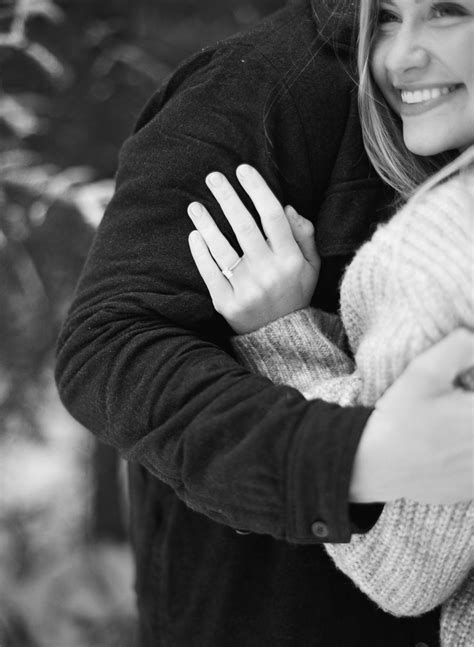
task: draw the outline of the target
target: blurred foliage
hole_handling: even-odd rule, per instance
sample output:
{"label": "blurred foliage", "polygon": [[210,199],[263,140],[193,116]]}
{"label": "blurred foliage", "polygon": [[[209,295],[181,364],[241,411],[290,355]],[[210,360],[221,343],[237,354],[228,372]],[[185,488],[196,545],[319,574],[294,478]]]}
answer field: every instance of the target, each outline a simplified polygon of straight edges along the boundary
{"label": "blurred foliage", "polygon": [[123,538],[123,498],[120,494],[120,468],[111,450],[93,443],[63,412],[53,388],[52,374],[54,343],[92,239],[93,233],[111,196],[119,146],[130,132],[140,107],[175,66],[192,52],[249,26],[285,3],[281,0],[0,0],[0,531],[0,644],[4,647],[130,647],[133,643],[132,565],[129,550],[117,541]]}
{"label": "blurred foliage", "polygon": [[280,0],[139,0],[0,0],[0,267],[3,279],[0,290],[0,407],[1,431],[17,426],[18,415],[22,427],[33,431],[37,390],[45,367],[50,363],[52,346],[96,226],[111,194],[118,150],[145,100],[181,59],[203,46],[246,27],[284,3]]}

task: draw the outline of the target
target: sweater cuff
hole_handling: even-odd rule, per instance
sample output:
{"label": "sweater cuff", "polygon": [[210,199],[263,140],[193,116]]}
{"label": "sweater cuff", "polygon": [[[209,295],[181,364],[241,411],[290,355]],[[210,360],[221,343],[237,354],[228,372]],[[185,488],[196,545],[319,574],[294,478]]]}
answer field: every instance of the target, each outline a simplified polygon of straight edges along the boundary
{"label": "sweater cuff", "polygon": [[342,349],[345,343],[345,332],[339,317],[313,308],[306,308],[291,313],[272,322],[251,333],[233,337],[231,341],[237,359],[253,371],[270,378],[274,383],[291,385],[307,396],[318,381],[349,374],[353,371],[353,365]]}
{"label": "sweater cuff", "polygon": [[337,346],[343,346],[346,339],[344,328],[340,316],[308,306],[283,316],[252,332],[232,337],[232,343],[238,348],[249,348],[253,350],[255,346],[270,342],[277,342],[282,336],[286,337],[289,335],[298,338],[303,335],[310,336],[309,346],[313,346],[311,339],[323,336]]}
{"label": "sweater cuff", "polygon": [[[310,403],[291,452],[291,461],[288,467],[287,481],[288,505],[287,516],[288,520],[287,541],[297,543],[345,543],[350,541],[354,528],[350,514],[349,493],[353,464],[361,436],[372,410],[361,407],[342,407],[326,404],[324,420],[317,420],[321,402],[316,400]],[[315,483],[315,487],[309,487],[310,483]]]}

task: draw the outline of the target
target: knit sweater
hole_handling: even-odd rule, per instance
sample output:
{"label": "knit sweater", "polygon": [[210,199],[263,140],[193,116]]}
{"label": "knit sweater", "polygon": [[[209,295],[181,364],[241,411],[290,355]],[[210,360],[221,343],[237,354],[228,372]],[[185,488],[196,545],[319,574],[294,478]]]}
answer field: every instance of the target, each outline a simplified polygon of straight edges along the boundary
{"label": "knit sweater", "polygon": [[[297,311],[249,334],[233,338],[233,346],[239,361],[276,382],[294,386],[309,399],[319,398],[345,405],[373,405],[402,372],[411,360],[457,327],[474,328],[473,288],[474,284],[474,174],[471,167],[421,196],[411,200],[386,224],[379,227],[369,242],[362,246],[347,269],[341,287],[341,318],[310,307]],[[350,577],[357,586],[384,609],[396,615],[419,615],[442,603],[441,640],[443,647],[467,647],[474,630],[474,591],[473,550],[474,502],[451,505],[429,505],[401,499],[387,504],[377,524],[366,535],[354,535],[349,544],[327,544],[326,548],[338,567]],[[473,371],[462,377],[464,388],[474,388]],[[343,350],[348,341],[355,361]]]}

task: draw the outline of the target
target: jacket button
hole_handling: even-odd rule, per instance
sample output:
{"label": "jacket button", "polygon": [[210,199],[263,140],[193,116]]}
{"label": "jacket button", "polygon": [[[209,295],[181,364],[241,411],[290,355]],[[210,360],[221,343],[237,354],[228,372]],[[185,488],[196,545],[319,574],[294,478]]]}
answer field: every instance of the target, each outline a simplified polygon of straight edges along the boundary
{"label": "jacket button", "polygon": [[319,538],[325,538],[329,536],[329,530],[327,524],[321,521],[315,521],[311,526],[311,530],[314,536],[318,537]]}
{"label": "jacket button", "polygon": [[235,530],[236,534],[241,535],[248,535],[252,533],[250,531],[240,530]]}

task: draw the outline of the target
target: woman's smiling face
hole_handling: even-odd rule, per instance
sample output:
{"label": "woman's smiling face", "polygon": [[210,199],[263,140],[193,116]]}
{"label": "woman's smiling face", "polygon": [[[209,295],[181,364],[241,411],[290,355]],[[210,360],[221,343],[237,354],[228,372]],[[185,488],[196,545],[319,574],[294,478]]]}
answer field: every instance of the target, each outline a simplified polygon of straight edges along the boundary
{"label": "woman's smiling face", "polygon": [[378,24],[371,57],[371,68],[374,79],[388,103],[402,120],[404,141],[408,149],[418,155],[432,155],[452,149],[463,149],[474,143],[474,0],[462,0],[441,2],[430,0],[381,0]]}

